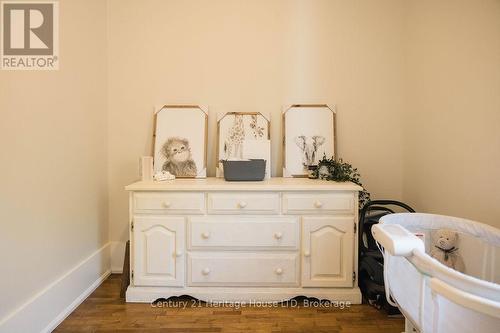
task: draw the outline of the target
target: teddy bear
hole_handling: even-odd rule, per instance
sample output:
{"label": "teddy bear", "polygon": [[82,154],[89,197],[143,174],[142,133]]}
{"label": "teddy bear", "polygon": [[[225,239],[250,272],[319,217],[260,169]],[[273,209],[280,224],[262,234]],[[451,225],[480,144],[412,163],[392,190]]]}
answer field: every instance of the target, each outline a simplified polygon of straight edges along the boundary
{"label": "teddy bear", "polygon": [[430,255],[446,266],[461,272],[465,272],[465,268],[463,260],[461,256],[458,252],[457,243],[458,245],[458,233],[454,231],[446,229],[438,229],[433,236],[433,242],[431,251]]}

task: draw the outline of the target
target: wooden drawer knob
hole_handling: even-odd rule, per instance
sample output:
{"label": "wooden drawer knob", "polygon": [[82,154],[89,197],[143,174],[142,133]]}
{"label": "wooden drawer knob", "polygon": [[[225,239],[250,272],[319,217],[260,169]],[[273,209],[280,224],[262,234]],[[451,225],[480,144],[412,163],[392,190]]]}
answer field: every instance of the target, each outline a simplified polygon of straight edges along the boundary
{"label": "wooden drawer knob", "polygon": [[276,274],[278,275],[282,275],[283,273],[283,269],[281,268],[277,268],[275,271]]}
{"label": "wooden drawer knob", "polygon": [[210,237],[210,233],[208,232],[203,232],[202,234],[202,238],[207,239]]}
{"label": "wooden drawer knob", "polygon": [[274,234],[274,238],[278,240],[282,239],[283,235],[281,232],[277,232]]}
{"label": "wooden drawer knob", "polygon": [[321,208],[323,205],[324,204],[320,201],[316,201],[314,204],[314,207],[317,208]]}
{"label": "wooden drawer knob", "polygon": [[245,208],[247,205],[248,204],[244,201],[242,201],[238,203],[238,207],[241,208]]}
{"label": "wooden drawer knob", "polygon": [[165,201],[164,203],[163,201],[163,207],[166,208],[170,208],[171,207],[171,203],[169,201]]}
{"label": "wooden drawer knob", "polygon": [[305,257],[310,257],[310,255],[311,255],[309,251],[305,251],[304,254]]}
{"label": "wooden drawer knob", "polygon": [[206,276],[207,275],[210,273],[210,269],[209,268],[205,268],[202,270],[202,274]]}
{"label": "wooden drawer knob", "polygon": [[180,251],[176,251],[175,255],[178,257],[181,257],[183,254],[183,252],[179,250]]}

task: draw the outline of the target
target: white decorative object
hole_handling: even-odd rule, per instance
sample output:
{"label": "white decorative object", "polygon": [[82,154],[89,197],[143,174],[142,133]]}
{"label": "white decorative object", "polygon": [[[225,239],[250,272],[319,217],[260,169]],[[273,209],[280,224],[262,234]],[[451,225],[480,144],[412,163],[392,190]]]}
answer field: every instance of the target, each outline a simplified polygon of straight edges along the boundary
{"label": "white decorative object", "polygon": [[167,171],[160,171],[156,173],[155,173],[154,177],[153,177],[155,181],[159,181],[174,180],[176,177],[169,172]]}
{"label": "white decorative object", "polygon": [[304,105],[298,104],[285,107],[283,111],[283,159],[284,163],[283,172],[283,177],[307,177],[309,165],[317,165],[319,160],[325,155],[329,158],[336,155],[336,127],[335,122],[336,116],[334,108],[325,104],[311,105]]}
{"label": "white decorative object", "polygon": [[179,178],[202,178],[206,177],[207,123],[208,111],[198,106],[180,105],[165,105],[160,108],[156,115],[156,123],[154,147],[154,172],[167,171]]}
{"label": "white decorative object", "polygon": [[153,180],[153,157],[149,156],[142,156],[140,159],[140,168],[141,180],[144,181],[149,181]]}
{"label": "white decorative object", "polygon": [[266,178],[270,178],[270,166],[271,162],[270,157],[270,126],[269,115],[263,114],[259,112],[227,112],[218,114],[218,120],[217,139],[218,143],[217,148],[217,166],[216,175],[223,178],[223,170],[221,160],[266,159]]}
{"label": "white decorative object", "polygon": [[150,302],[159,298],[184,295],[189,295],[205,301],[280,301],[302,295],[335,301],[361,302],[361,295],[357,283],[357,250],[358,192],[361,188],[354,184],[305,179],[275,178],[251,183],[227,182],[220,178],[184,179],[163,183],[139,182],[127,186],[130,196],[131,283],[127,291],[127,302]]}
{"label": "white decorative object", "polygon": [[451,230],[445,229],[437,229],[432,235],[432,239],[434,240],[430,255],[441,263],[449,267],[459,271],[463,273],[465,269],[462,257],[460,253],[460,249],[458,247],[458,242],[459,236],[457,232]]}

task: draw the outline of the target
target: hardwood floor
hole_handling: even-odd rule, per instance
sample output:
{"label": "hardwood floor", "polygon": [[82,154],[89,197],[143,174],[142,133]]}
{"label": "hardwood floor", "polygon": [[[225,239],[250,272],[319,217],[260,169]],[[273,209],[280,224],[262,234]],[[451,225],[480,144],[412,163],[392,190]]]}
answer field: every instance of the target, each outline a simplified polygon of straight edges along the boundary
{"label": "hardwood floor", "polygon": [[[63,322],[58,326],[55,332],[211,332],[312,332],[373,333],[382,332],[386,333],[395,332],[399,333],[403,331],[404,323],[403,318],[389,318],[384,314],[367,305],[353,305],[349,308],[303,307],[274,307],[270,308],[256,307],[243,307],[238,309],[229,307],[211,307],[195,302],[195,307],[191,306],[193,301],[188,298],[177,300],[177,307],[154,307],[149,304],[127,303],[119,297],[121,279],[121,275],[112,275]],[[170,305],[164,301],[163,305]]]}

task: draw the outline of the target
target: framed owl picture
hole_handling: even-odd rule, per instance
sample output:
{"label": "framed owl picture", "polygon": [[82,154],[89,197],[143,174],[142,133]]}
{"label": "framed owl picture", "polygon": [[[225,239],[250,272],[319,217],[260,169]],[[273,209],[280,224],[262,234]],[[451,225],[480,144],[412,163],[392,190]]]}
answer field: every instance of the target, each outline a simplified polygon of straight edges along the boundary
{"label": "framed owl picture", "polygon": [[177,178],[206,178],[207,144],[208,110],[196,105],[163,105],[155,114],[154,157],[154,172],[167,171]]}
{"label": "framed owl picture", "polygon": [[283,146],[283,177],[307,177],[309,166],[316,166],[325,154],[328,158],[336,156],[336,113],[334,107],[324,104],[295,104],[283,108],[282,118]]}
{"label": "framed owl picture", "polygon": [[217,157],[216,174],[219,178],[223,176],[222,160],[233,160],[262,159],[266,159],[266,178],[270,178],[270,152],[270,124],[269,115],[258,112],[227,112],[218,114],[217,131]]}

